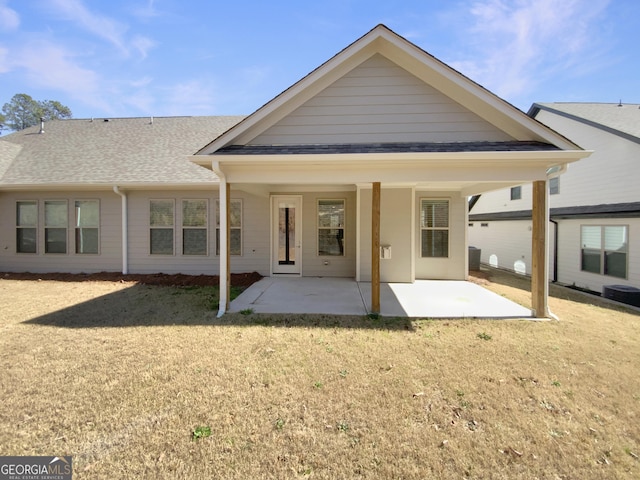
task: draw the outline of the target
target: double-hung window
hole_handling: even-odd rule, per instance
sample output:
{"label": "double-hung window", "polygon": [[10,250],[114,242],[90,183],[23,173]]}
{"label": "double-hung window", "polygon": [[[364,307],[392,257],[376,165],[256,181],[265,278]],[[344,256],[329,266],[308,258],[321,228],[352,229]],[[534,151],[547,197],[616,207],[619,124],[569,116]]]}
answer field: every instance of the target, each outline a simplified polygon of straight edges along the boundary
{"label": "double-hung window", "polygon": [[612,226],[603,226],[583,225],[581,228],[581,270],[588,272],[622,278],[627,278],[628,234],[628,228],[626,225]]}
{"label": "double-hung window", "polygon": [[182,200],[182,231],[183,255],[207,255],[208,250],[207,245],[207,221],[208,215],[207,200]]}
{"label": "double-hung window", "polygon": [[75,200],[75,254],[99,254],[99,237],[100,215],[99,200]]}
{"label": "double-hung window", "polygon": [[449,256],[449,200],[427,199],[422,199],[420,210],[421,246],[421,257],[440,258]]}
{"label": "double-hung window", "polygon": [[[229,244],[230,254],[236,256],[242,256],[242,199],[231,199],[229,207],[229,217],[230,233]],[[219,199],[216,203],[216,255],[220,255],[220,216]]]}
{"label": "double-hung window", "polygon": [[45,244],[45,253],[62,254],[67,253],[67,237],[68,215],[68,204],[67,200],[51,200],[44,202],[45,226],[44,224]]}
{"label": "double-hung window", "polygon": [[344,256],[345,220],[345,200],[341,199],[332,199],[328,200],[318,200],[318,256]]}
{"label": "double-hung window", "polygon": [[155,255],[174,255],[174,201],[171,199],[163,200],[150,200],[150,254]]}
{"label": "double-hung window", "polygon": [[16,249],[17,253],[37,253],[37,231],[38,209],[38,205],[36,201],[18,201],[16,205]]}

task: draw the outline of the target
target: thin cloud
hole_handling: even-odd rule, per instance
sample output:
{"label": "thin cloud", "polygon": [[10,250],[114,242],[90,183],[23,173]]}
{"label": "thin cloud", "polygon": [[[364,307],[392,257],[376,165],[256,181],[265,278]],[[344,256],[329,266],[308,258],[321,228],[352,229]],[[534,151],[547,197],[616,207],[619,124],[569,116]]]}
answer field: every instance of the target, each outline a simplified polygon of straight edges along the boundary
{"label": "thin cloud", "polygon": [[148,56],[149,49],[150,50],[156,46],[155,42],[147,37],[141,36],[142,35],[137,35],[132,39],[131,43],[133,47],[140,55],[143,60]]}
{"label": "thin cloud", "polygon": [[97,36],[106,40],[126,54],[128,54],[125,39],[126,26],[106,16],[91,12],[80,0],[49,0],[47,4],[50,8],[54,9],[57,14],[70,21],[72,21],[87,31]]}
{"label": "thin cloud", "polygon": [[20,18],[17,12],[6,5],[6,1],[0,0],[0,31],[9,32],[17,30],[20,24]]}
{"label": "thin cloud", "polygon": [[505,98],[521,95],[546,78],[573,65],[593,61],[590,56],[594,34],[603,11],[607,6],[610,0],[568,0],[561,2],[554,0],[486,0],[475,2],[467,13],[469,22],[468,39],[474,46],[470,55],[474,58],[450,63],[454,67]]}
{"label": "thin cloud", "polygon": [[157,17],[161,15],[159,11],[156,9],[154,0],[148,0],[144,6],[135,7],[131,10],[133,14],[141,19],[145,20]]}

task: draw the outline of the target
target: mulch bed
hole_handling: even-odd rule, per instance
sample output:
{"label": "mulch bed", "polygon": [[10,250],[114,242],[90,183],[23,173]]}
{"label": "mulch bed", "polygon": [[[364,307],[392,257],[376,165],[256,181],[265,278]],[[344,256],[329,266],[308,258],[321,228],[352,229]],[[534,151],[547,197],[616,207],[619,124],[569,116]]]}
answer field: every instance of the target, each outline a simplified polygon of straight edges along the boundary
{"label": "mulch bed", "polygon": [[[147,285],[172,286],[218,286],[220,277],[213,275],[157,274],[130,274],[124,275],[118,272],[99,272],[101,273],[83,274],[55,273],[0,273],[0,279],[15,280],[33,280],[71,282],[93,282],[98,281],[121,282],[134,282]],[[261,275],[255,271],[250,273],[231,274],[231,286],[247,287],[261,279]]]}

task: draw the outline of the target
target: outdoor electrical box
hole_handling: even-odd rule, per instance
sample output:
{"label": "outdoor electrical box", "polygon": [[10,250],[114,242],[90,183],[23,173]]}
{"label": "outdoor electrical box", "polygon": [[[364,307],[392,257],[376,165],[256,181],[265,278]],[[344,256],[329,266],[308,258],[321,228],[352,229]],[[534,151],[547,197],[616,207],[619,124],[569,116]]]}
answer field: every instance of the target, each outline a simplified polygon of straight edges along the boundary
{"label": "outdoor electrical box", "polygon": [[382,245],[380,248],[380,258],[383,259],[391,259],[391,246],[389,245]]}

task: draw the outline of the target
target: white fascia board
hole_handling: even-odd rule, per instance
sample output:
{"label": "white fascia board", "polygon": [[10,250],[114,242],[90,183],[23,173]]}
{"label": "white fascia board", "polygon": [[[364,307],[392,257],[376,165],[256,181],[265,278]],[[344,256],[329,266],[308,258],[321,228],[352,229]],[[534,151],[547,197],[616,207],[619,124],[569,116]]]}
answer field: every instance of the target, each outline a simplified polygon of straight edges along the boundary
{"label": "white fascia board", "polygon": [[396,168],[409,165],[422,164],[426,166],[440,165],[450,167],[454,166],[503,165],[511,166],[512,162],[517,161],[519,165],[545,165],[549,167],[559,164],[571,163],[589,156],[593,151],[577,150],[553,150],[549,151],[485,151],[463,152],[426,152],[388,153],[305,154],[267,155],[215,155],[215,159],[222,168],[235,165],[266,166],[296,164],[300,166],[307,165],[335,166],[339,170],[342,166],[387,165]]}

